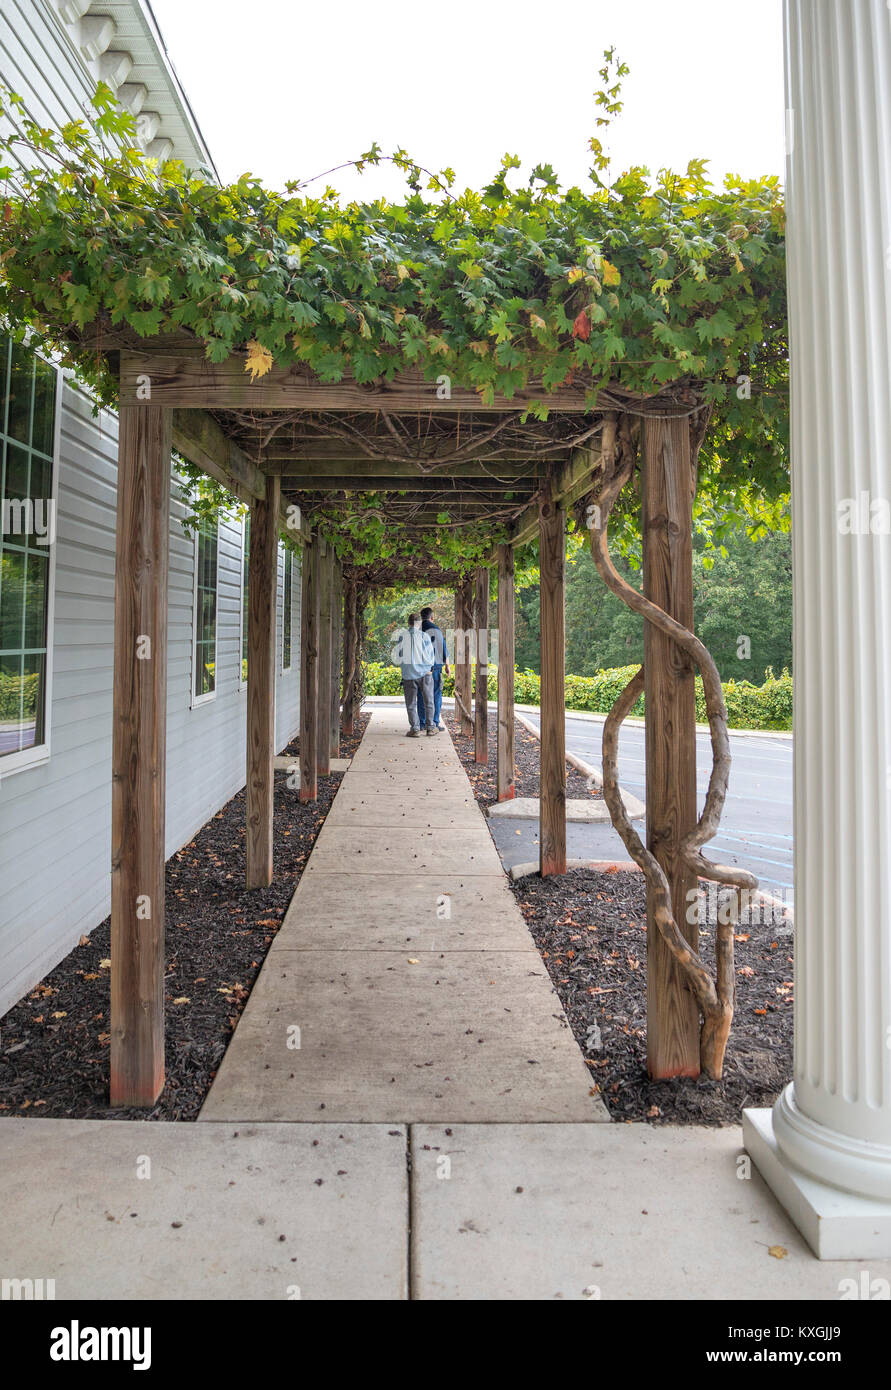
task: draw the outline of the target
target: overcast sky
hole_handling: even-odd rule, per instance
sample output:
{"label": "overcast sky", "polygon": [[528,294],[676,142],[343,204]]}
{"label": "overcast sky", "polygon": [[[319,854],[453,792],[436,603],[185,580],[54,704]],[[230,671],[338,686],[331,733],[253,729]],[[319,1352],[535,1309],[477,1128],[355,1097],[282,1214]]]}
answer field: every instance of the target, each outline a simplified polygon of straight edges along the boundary
{"label": "overcast sky", "polygon": [[[376,139],[386,152],[402,144],[422,165],[455,167],[460,187],[488,182],[504,152],[517,153],[527,165],[549,160],[565,184],[584,183],[589,165],[587,139],[594,132],[594,98],[603,48],[613,45],[632,70],[623,87],[625,107],[606,138],[616,172],[632,163],[683,168],[691,157],[706,157],[718,181],[727,171],[752,176],[784,173],[781,0],[620,0],[537,1],[451,0],[446,6],[423,0],[332,0],[326,5],[283,0],[151,0],[166,45],[224,181],[250,170],[271,186],[312,175],[358,155]],[[348,197],[401,196],[401,179],[383,171],[338,175],[330,180]]]}

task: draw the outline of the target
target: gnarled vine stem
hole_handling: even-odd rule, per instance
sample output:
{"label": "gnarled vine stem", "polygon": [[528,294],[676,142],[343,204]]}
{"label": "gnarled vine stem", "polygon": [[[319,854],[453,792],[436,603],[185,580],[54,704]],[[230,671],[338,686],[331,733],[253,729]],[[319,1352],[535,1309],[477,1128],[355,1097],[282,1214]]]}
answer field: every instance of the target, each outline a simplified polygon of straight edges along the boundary
{"label": "gnarled vine stem", "polygon": [[[711,655],[696,635],[631,586],[616,570],[609,553],[607,527],[614,503],[634,472],[634,454],[628,417],[609,416],[605,422],[602,455],[602,481],[590,529],[592,558],[606,586],[629,607],[673,639],[698,668],[702,677],[712,748],[713,764],[703,810],[695,827],[683,837],[679,846],[680,859],[699,876],[734,889],[752,891],[757,888],[757,878],[747,871],[708,861],[700,848],[717,833],[726,795],[731,761],[725,706],[719,673]],[[643,666],[626,685],[606,719],[603,732],[603,794],[614,825],[630,853],[645,875],[654,923],[688,981],[701,1011],[700,1064],[706,1075],[720,1080],[733,1013],[735,989],[733,927],[739,911],[719,912],[716,928],[716,971],[714,979],[696,950],[685,940],[673,915],[669,880],[654,854],[646,847],[630,821],[620,793],[617,768],[619,729],[645,687]]]}

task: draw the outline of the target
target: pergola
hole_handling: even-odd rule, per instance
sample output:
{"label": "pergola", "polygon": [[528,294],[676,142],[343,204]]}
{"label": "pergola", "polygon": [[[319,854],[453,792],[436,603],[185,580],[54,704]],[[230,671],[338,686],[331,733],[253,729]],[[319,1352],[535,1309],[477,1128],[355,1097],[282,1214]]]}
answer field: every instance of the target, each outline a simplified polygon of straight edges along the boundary
{"label": "pergola", "polygon": [[[112,333],[100,345],[120,372],[120,421],[114,701],[111,1094],[113,1104],[152,1104],[163,1086],[163,898],[167,481],[172,447],[250,505],[246,832],[246,886],[266,886],[273,876],[274,630],[277,537],[281,531],[302,545],[300,798],[311,801],[338,745],[343,647],[343,726],[351,728],[355,712],[359,590],[407,579],[455,585],[457,629],[474,635],[475,650],[456,653],[456,688],[464,733],[474,732],[476,760],[487,762],[487,648],[489,564],[459,575],[417,558],[354,565],[316,534],[314,518],[354,506],[356,494],[373,494],[376,511],[408,540],[436,527],[445,501],[451,525],[494,521],[504,536],[488,558],[498,573],[498,796],[513,796],[514,549],[538,538],[541,588],[541,872],[556,875],[566,870],[564,688],[564,555],[567,512],[597,488],[605,435],[614,440],[619,413],[634,429],[642,466],[646,597],[685,626],[692,627],[691,523],[696,457],[708,411],[690,384],[645,399],[620,390],[602,392],[593,410],[583,381],[544,394],[534,382],[521,396],[483,404],[479,392],[405,373],[387,384],[323,383],[306,368],[275,368],[253,381],[241,353],[213,365],[193,339],[129,342]],[[694,667],[672,641],[647,624],[648,837],[671,883],[675,918],[683,923],[695,875],[679,856],[680,839],[696,824]],[[651,922],[650,943],[650,1065],[657,1075],[699,1074],[699,1024],[696,1002]],[[548,420],[523,420],[526,405],[544,397]],[[136,661],[137,637],[150,637],[153,661]],[[476,701],[471,700],[471,655],[476,658]]]}
{"label": "pergola", "polygon": [[[403,371],[386,382],[326,384],[303,366],[275,366],[253,381],[240,351],[213,365],[196,339],[127,339],[90,326],[89,350],[106,356],[120,376],[120,425],[113,759],[112,975],[112,1101],[150,1105],[163,1085],[163,924],[167,565],[170,455],[173,446],[250,505],[246,880],[266,885],[272,874],[275,545],[281,529],[305,547],[300,794],[309,800],[336,737],[339,591],[343,580],[345,638],[356,635],[351,611],[360,585],[404,579],[457,584],[459,627],[486,628],[489,566],[498,564],[500,628],[512,629],[512,555],[518,546],[539,537],[542,604],[541,869],[550,875],[565,869],[563,653],[564,534],[567,510],[614,495],[640,465],[644,593],[625,596],[645,620],[647,846],[639,846],[668,886],[659,898],[648,875],[649,1068],[657,1076],[697,1075],[699,1067],[698,1001],[677,960],[699,935],[685,911],[715,806],[696,819],[694,692],[691,561],[691,509],[706,409],[694,379],[647,397],[603,389],[592,402],[580,373],[545,394],[534,380],[512,397],[484,397],[458,383]],[[795,1078],[771,1112],[745,1112],[744,1141],[767,1180],[821,1256],[858,1258],[891,1254],[891,669],[887,660],[891,583],[887,536],[877,529],[855,534],[839,526],[839,508],[855,499],[882,503],[891,493],[891,120],[891,21],[883,0],[786,0],[789,307],[792,385],[795,638],[796,1025]],[[322,543],[313,518],[347,508],[353,494],[372,494],[387,525],[415,537],[436,528],[445,495],[451,524],[473,526],[498,517],[499,542],[471,577],[396,554],[383,566],[341,564]],[[499,796],[512,793],[512,644],[499,644]],[[477,654],[476,757],[486,757],[485,648]],[[604,768],[621,718],[641,686],[629,686],[606,725]],[[549,416],[530,424],[517,409],[547,397]],[[471,704],[466,661],[456,682],[466,726]],[[607,574],[604,534],[598,525],[591,550]],[[669,952],[665,922],[690,935]],[[712,722],[715,768],[729,759]]]}

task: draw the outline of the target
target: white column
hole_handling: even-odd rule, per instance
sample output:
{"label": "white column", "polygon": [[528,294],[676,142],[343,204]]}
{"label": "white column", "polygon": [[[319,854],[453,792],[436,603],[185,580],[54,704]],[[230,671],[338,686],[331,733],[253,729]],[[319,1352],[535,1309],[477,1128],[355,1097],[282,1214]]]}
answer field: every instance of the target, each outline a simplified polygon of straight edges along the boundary
{"label": "white column", "polygon": [[749,1111],[744,1118],[745,1146],[818,1254],[826,1258],[891,1256],[891,537],[888,518],[891,507],[891,11],[886,0],[785,0],[788,206],[788,278],[790,320],[794,590],[796,947],[794,1080],[771,1112]]}

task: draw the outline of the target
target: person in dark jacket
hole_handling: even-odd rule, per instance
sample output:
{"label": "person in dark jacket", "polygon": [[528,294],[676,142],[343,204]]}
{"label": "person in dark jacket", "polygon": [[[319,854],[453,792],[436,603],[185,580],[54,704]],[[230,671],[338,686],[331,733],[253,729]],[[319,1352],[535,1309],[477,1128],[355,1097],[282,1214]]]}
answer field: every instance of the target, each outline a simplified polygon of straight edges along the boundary
{"label": "person in dark jacket", "polygon": [[[442,680],[443,672],[449,674],[445,641],[442,631],[435,622],[432,608],[428,606],[421,610],[421,623],[422,631],[428,633],[433,645],[434,653],[434,663],[432,668],[434,705],[433,710],[433,728],[438,731],[443,731],[444,727],[441,721],[442,692]],[[418,713],[420,729],[426,729],[426,710],[422,693],[418,691]]]}

